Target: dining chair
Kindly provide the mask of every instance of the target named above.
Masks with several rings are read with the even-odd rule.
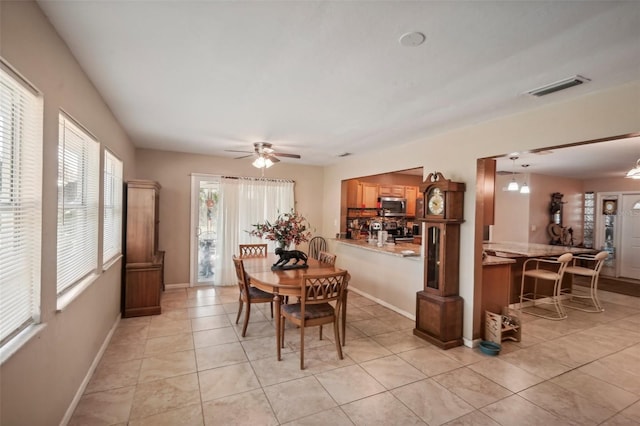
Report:
[[[308,257],[318,260],[319,259],[319,255],[321,251],[325,251],[327,248],[327,242],[323,237],[317,236],[310,239],[308,250],[309,250]]]
[[[561,294],[570,296],[570,302],[575,298],[580,300],[584,300],[584,307],[567,304],[565,306],[572,309],[580,310],[586,312],[599,313],[605,311],[600,302],[597,293],[599,275],[604,264],[609,254],[605,250],[593,255],[585,254],[574,256],[572,265],[567,266],[565,270],[565,274],[572,274],[573,278],[570,289],[564,290],[561,289]],[[589,291],[588,295],[584,295],[575,294],[575,288],[573,285],[576,276],[590,277]],[[575,262],[580,261],[591,267],[581,266]],[[589,301],[585,299],[589,299],[592,307],[588,305]]]
[[[334,327],[334,337],[337,351],[340,359],[343,359],[340,337],[339,324],[339,315],[342,309],[343,295],[348,282],[346,270],[327,274],[306,274],[301,277],[301,299],[299,303],[282,305],[279,338],[280,346],[284,347],[285,324],[286,320],[298,326],[300,331],[300,369],[304,369],[304,331],[306,327],[320,326],[320,337],[322,341],[322,325],[332,323]],[[335,307],[329,303],[335,301]]]
[[[335,254],[324,251],[320,251],[318,258],[318,261],[322,263],[326,263],[331,265],[335,265],[336,258]]]
[[[536,258],[529,259],[523,263],[519,311],[528,314],[552,320],[561,320],[567,317],[561,301],[560,294],[562,282],[566,268],[574,256],[570,253],[565,253],[556,259]],[[531,310],[524,311],[524,301],[531,302],[533,307],[542,304],[551,304],[555,309],[555,315],[552,311],[548,315],[540,312]],[[542,295],[537,293],[538,281],[541,280],[553,283],[552,295]],[[528,278],[534,278],[533,292],[525,292],[525,283]]]
[[[267,257],[267,244],[239,244],[240,257]]]
[[[239,306],[236,321],[237,325],[242,312],[244,303],[246,303],[245,317],[242,332],[242,337],[245,337],[250,316],[251,304],[260,303],[271,303],[271,315],[273,318],[273,301],[274,295],[249,285],[249,281],[244,269],[244,265],[242,260],[234,255],[233,260],[236,272],[239,289]]]

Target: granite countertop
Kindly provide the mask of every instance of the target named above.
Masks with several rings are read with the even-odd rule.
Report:
[[[511,258],[500,257],[488,255],[483,259],[483,266],[490,266],[516,263],[516,260]]]
[[[336,239],[335,241],[339,243],[360,248],[371,251],[402,257],[420,257],[421,246],[419,245],[408,243],[385,244],[381,247],[378,247],[376,243],[368,243],[367,240]]]
[[[597,252],[594,249],[542,244],[514,242],[485,242],[483,245],[483,250],[494,253],[497,257],[535,257],[558,256],[565,253],[580,254]]]

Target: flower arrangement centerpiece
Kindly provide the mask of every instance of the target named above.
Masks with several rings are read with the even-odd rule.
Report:
[[[288,247],[293,243],[297,245],[303,242],[308,242],[311,236],[310,226],[306,218],[292,209],[289,213],[280,213],[278,217],[274,222],[264,221],[266,222],[251,225],[254,229],[247,231],[250,235],[277,242],[277,245],[283,249]]]

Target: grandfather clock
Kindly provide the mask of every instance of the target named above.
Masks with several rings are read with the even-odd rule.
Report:
[[[414,334],[444,349],[448,349],[462,344],[463,299],[459,295],[460,226],[463,221],[463,209],[465,184],[445,179],[441,173],[436,172],[428,175],[420,189],[424,194],[424,219],[417,219],[424,223],[425,235],[424,290],[417,293],[416,310],[416,326]]]

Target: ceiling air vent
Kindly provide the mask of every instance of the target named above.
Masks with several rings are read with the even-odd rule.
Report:
[[[579,75],[575,75],[575,76],[543,86],[539,88],[528,91],[526,93],[533,96],[539,97],[543,96],[562,90],[578,85],[585,83],[590,81],[590,79]]]

